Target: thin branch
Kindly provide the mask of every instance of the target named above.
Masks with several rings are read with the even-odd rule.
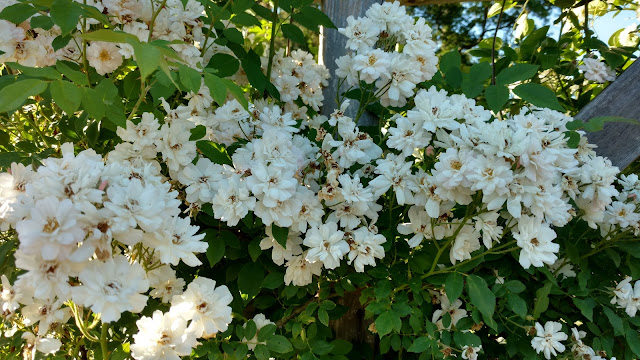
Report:
[[[496,41],[500,24],[504,10],[505,5],[507,0],[503,0],[501,8],[497,22],[496,27],[493,38],[492,53],[492,75],[491,84],[494,85],[496,84],[496,72],[495,63]]]

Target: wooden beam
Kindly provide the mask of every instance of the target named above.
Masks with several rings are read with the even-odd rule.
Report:
[[[337,67],[335,61],[337,58],[346,54],[346,37],[341,34],[335,29],[323,28],[320,37],[319,59],[328,69],[332,76],[329,80],[329,84],[323,91],[325,99],[322,110],[322,114],[329,116],[340,106],[335,101],[338,82],[339,79],[334,75]],[[370,6],[376,3],[382,3],[384,0],[321,0],[322,9],[338,28],[343,28],[347,26],[347,16],[363,17]],[[366,112],[359,120],[359,125],[378,125],[378,120]],[[358,102],[351,99],[351,104],[346,114],[351,117],[355,117],[358,107]],[[341,89],[342,92],[347,89]]]
[[[623,72],[623,73],[580,111],[575,117],[585,122],[594,117],[607,116],[623,117],[636,120],[640,123],[640,87],[638,83],[640,79],[640,61],[636,61]],[[589,142],[597,145],[596,154],[608,157],[614,165],[622,169],[640,157],[640,125],[625,123],[617,122],[605,123],[604,129],[598,132],[587,134]]]

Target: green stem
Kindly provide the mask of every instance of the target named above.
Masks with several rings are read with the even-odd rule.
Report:
[[[211,32],[217,19],[214,15],[212,18],[211,22],[209,26],[209,30],[205,36],[205,39],[201,48],[201,56],[203,55],[207,48],[207,44],[210,37]],[[221,14],[225,11],[228,6],[232,3],[232,0],[228,0],[222,8],[221,7],[220,14]]]
[[[157,17],[166,4],[167,0],[163,0],[163,1],[160,5],[156,11],[154,11],[149,26],[149,33],[148,37],[147,42],[150,42],[151,40],[154,28],[155,21]],[[151,3],[152,3],[153,6],[153,0]]]
[[[35,130],[42,139],[44,143],[47,147],[51,147],[51,146],[43,133],[40,129],[38,125],[36,124],[35,119],[32,113],[28,111],[27,119],[32,126],[33,126]]]
[[[275,40],[277,31],[278,15],[277,11],[278,9],[278,0],[274,0],[273,18],[272,23],[270,43],[268,63],[266,76],[268,81],[271,81],[271,75],[272,71],[273,59],[275,55]]]
[[[503,0],[501,10],[499,14],[493,39],[492,52],[491,51],[492,63],[492,73],[491,84],[494,85],[496,84],[496,78],[495,57],[495,51],[497,36],[501,21],[504,10],[504,7],[506,3],[506,0]]]
[[[108,360],[109,356],[108,349],[107,350],[108,339],[107,339],[109,324],[103,322],[101,331],[100,342],[102,357],[103,360]]]

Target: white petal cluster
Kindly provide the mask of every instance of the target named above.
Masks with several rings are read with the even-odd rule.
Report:
[[[592,227],[603,226],[637,227],[639,214],[635,212],[634,195],[636,180],[625,178],[628,190],[623,200],[614,184],[618,171],[607,159],[597,156],[585,142],[577,150],[569,147],[564,133],[569,117],[548,109],[532,108],[502,120],[493,120],[490,113],[462,95],[450,95],[433,87],[418,91],[415,98],[415,107],[407,111],[405,116],[395,115],[388,130],[387,146],[402,154],[388,153],[378,161],[374,173],[378,175],[369,183],[377,197],[392,188],[396,203],[413,205],[407,215],[409,221],[398,225],[398,231],[404,235],[412,248],[419,246],[423,239],[436,241],[455,234],[450,253],[451,263],[470,259],[473,252],[484,246],[490,248],[510,232],[521,248],[520,261],[523,267],[550,265],[556,263],[559,246],[552,241],[557,237],[552,227],[565,226],[578,210],[582,210],[582,216]],[[454,207],[478,205],[481,213],[469,219],[448,219]],[[430,161],[433,168],[427,172],[415,171],[414,161]]]
[[[636,281],[632,286],[632,278],[627,276],[624,280],[617,284],[617,285],[613,292],[615,296],[611,299],[611,304],[617,305],[620,308],[625,309],[625,312],[631,317],[635,317],[640,307],[640,281]]]
[[[436,72],[437,58],[435,54],[436,46],[431,37],[431,29],[423,19],[416,20],[407,13],[405,8],[396,1],[373,5],[362,18],[347,17],[347,27],[338,29],[340,33],[347,37],[347,49],[352,51],[336,60],[337,68],[336,75],[345,79],[349,86],[358,86],[361,81],[375,86],[375,92],[379,94],[381,105],[400,107],[406,104],[408,98],[413,97],[416,84],[431,79]],[[402,47],[402,52],[395,51]]]
[[[73,313],[68,300],[97,314],[104,323],[118,321],[124,312],[140,313],[146,305],[150,286],[152,296],[167,301],[173,296],[181,293],[184,283],[167,264],[176,265],[181,261],[191,266],[202,264],[194,254],[205,252],[208,245],[189,218],[180,217],[180,202],[177,192],[160,172],[161,166],[154,159],[157,153],[156,142],[162,138],[157,119],[146,113],[137,125],[129,121],[129,128],[117,131],[126,142],[119,144],[105,159],[90,149],[75,154],[73,144],[64,144],[60,150],[60,157],[45,158],[36,170],[13,163],[11,172],[0,175],[0,204],[3,229],[15,228],[19,245],[15,255],[15,266],[23,270],[12,286],[4,275],[0,303],[4,315],[8,317],[21,310],[25,326],[38,326],[37,335],[46,343],[47,334],[60,324],[66,323]]]
[[[583,58],[583,64],[578,67],[580,70],[584,72],[584,75],[587,80],[592,81],[599,83],[604,83],[608,81],[614,81],[616,78],[616,72],[608,66],[603,62],[597,59],[593,58]]]
[[[545,323],[544,327],[539,323],[535,323],[536,336],[531,341],[531,345],[538,354],[542,352],[547,360],[549,360],[552,355],[555,356],[565,350],[565,346],[560,342],[567,340],[568,337],[566,333],[562,332],[562,326],[559,322],[549,321]]]
[[[226,285],[216,287],[216,281],[203,277],[199,277],[190,283],[184,293],[172,297],[170,310],[164,313],[158,309],[149,317],[144,316],[136,322],[138,332],[133,336],[134,342],[130,347],[133,358],[137,360],[164,359],[178,359],[183,356],[189,356],[193,348],[198,345],[197,339],[203,337],[209,338],[219,332],[226,330],[231,320],[231,309],[229,305],[233,299]]]

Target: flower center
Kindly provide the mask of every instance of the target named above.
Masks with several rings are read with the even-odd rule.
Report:
[[[52,233],[60,227],[60,225],[57,220],[58,219],[52,218],[48,218],[47,221],[48,222],[44,225],[43,230],[46,233]]]

